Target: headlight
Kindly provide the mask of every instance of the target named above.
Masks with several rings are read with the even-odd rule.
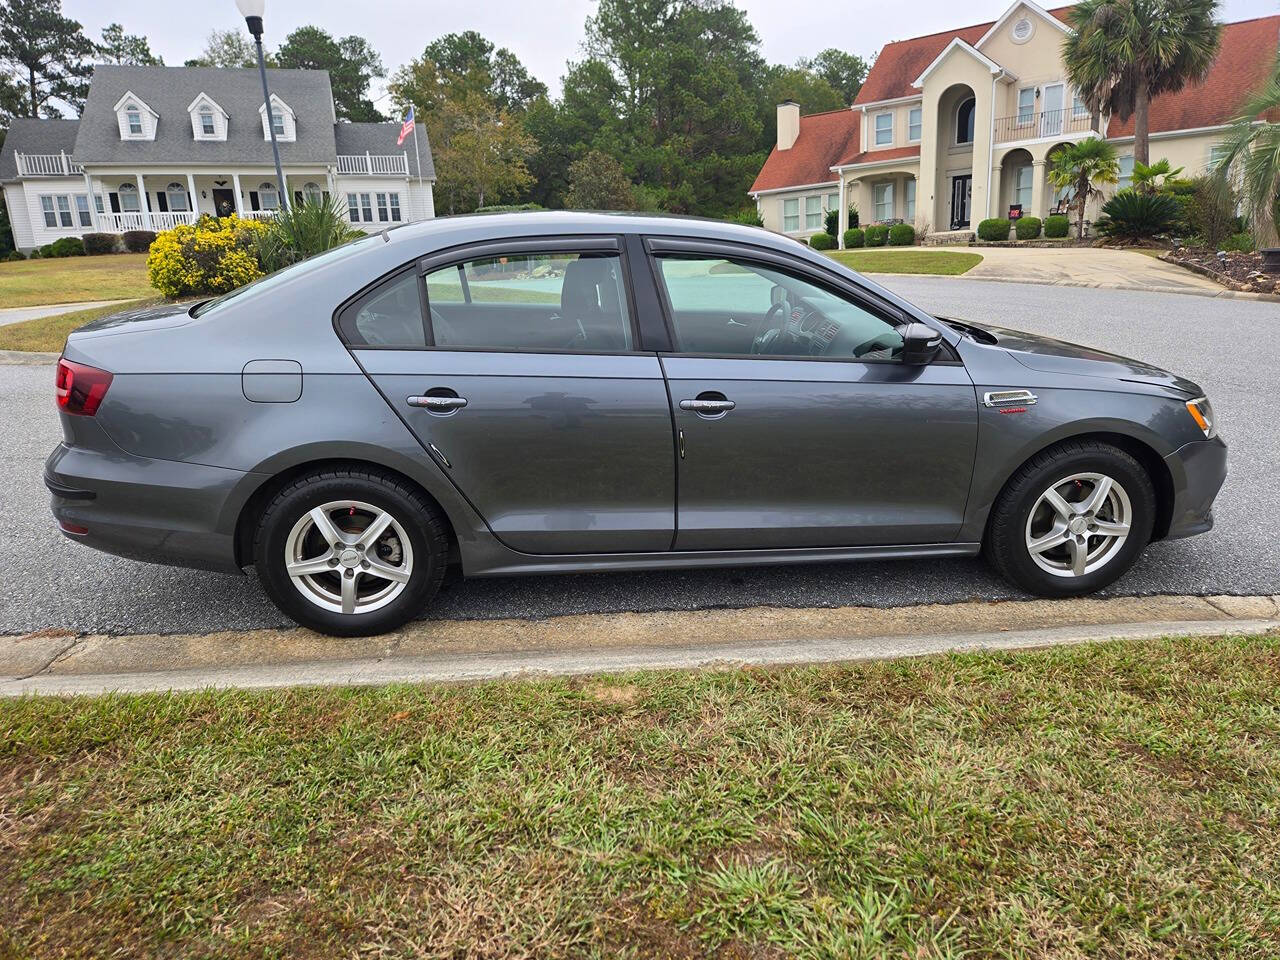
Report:
[[[1207,398],[1203,396],[1186,402],[1186,408],[1190,414],[1207,438],[1212,438],[1216,436],[1216,425],[1214,413],[1211,405]]]

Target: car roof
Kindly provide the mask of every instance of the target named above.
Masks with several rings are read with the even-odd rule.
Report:
[[[474,240],[480,232],[495,239],[510,239],[564,235],[595,235],[648,234],[732,241],[770,247],[792,253],[807,249],[803,244],[763,228],[699,217],[652,213],[573,211],[517,211],[445,216],[395,227],[387,231],[388,240],[414,242],[439,249]]]

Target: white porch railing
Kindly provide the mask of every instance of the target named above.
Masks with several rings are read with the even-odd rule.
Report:
[[[64,152],[57,154],[35,154],[15,153],[15,159],[19,175],[25,177],[48,176],[62,176],[83,175],[84,167]]]
[[[369,153],[358,155],[337,155],[337,170],[340,175],[409,176],[409,167],[406,153],[387,155],[373,155]]]
[[[198,215],[191,212],[160,212],[154,211],[149,214],[150,220],[149,228],[142,212],[104,213],[98,215],[101,229],[106,232],[123,232],[129,230],[151,229],[156,232],[171,229],[180,224],[193,224]]]

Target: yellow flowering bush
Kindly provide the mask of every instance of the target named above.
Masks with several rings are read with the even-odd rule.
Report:
[[[193,225],[181,225],[158,234],[151,246],[147,261],[151,285],[167,298],[224,293],[264,276],[257,257],[258,238],[268,227],[263,222],[238,218],[234,215],[218,218],[205,215]]]

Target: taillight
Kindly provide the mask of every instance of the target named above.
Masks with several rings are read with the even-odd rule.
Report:
[[[95,415],[113,379],[113,375],[107,371],[67,360],[60,357],[56,369],[56,399],[59,409],[68,414],[90,416]]]

